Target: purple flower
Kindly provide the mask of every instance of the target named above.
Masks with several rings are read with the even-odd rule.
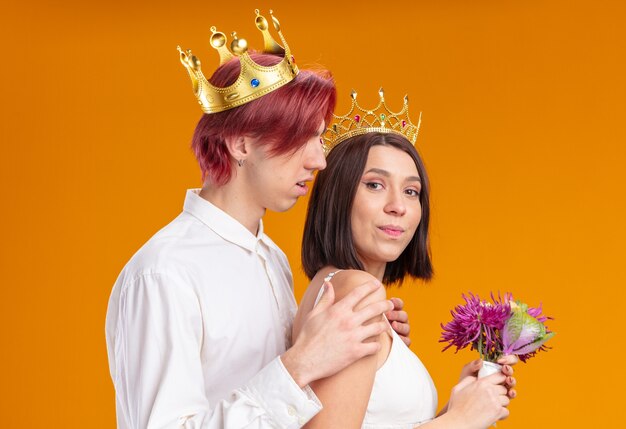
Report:
[[[542,306],[535,308],[530,308],[524,303],[513,301],[512,294],[508,293],[502,297],[499,293],[497,298],[491,293],[491,302],[481,300],[479,296],[471,293],[462,296],[466,304],[456,306],[452,312],[452,320],[445,325],[441,324],[443,330],[439,342],[448,343],[443,350],[455,346],[457,351],[469,346],[479,352],[481,359],[494,362],[504,354],[516,354],[524,362],[535,355],[538,351],[546,350],[545,342],[555,334],[549,331],[545,325],[546,321],[553,318],[542,315]]]
[[[499,338],[499,332],[503,327],[510,315],[509,294],[505,295],[505,299],[495,299],[492,294],[492,303],[481,300],[479,296],[469,292],[469,296],[462,295],[466,305],[459,305],[451,312],[453,320],[445,325],[441,324],[443,331],[439,341],[449,343],[443,350],[454,346],[459,350],[468,346],[479,351],[481,358],[485,357],[490,360],[494,360],[501,354],[501,342]]]
[[[552,317],[544,316],[542,314],[542,304],[537,308],[528,308],[527,313],[538,320],[539,322],[544,323],[548,320],[552,320],[553,318]]]

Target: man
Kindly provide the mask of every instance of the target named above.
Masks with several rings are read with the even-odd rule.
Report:
[[[149,240],[126,265],[113,288],[107,314],[106,332],[111,373],[116,389],[117,420],[119,429],[158,428],[300,428],[322,408],[308,385],[311,381],[330,376],[362,357],[377,352],[379,344],[363,341],[384,331],[384,323],[366,323],[385,312],[396,321],[397,330],[407,334],[406,314],[387,301],[378,301],[356,312],[355,305],[381,285],[365,284],[335,304],[332,285],[326,285],[328,293],[307,320],[296,343],[291,346],[291,326],[296,309],[290,269],[284,253],[263,233],[262,217],[267,209],[285,212],[305,193],[315,171],[326,167],[320,137],[335,105],[335,87],[328,75],[298,70],[281,33],[284,50],[267,33],[267,21],[257,13],[257,27],[264,33],[267,54],[248,54],[245,41],[236,37],[231,46],[237,58],[225,47],[226,37],[213,29],[212,46],[217,49],[223,62],[208,82],[201,73],[199,60],[188,52],[180,51],[183,64],[187,67],[198,99],[205,113],[197,126],[192,145],[204,176],[203,189],[187,191],[183,213]]]

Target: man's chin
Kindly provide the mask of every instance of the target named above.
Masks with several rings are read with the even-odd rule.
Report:
[[[299,198],[298,197],[291,199],[282,201],[271,206],[268,209],[275,212],[285,212],[289,210],[294,207],[297,202]]]

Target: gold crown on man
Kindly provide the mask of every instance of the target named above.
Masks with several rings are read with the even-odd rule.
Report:
[[[242,105],[258,98],[288,83],[296,77],[298,70],[293,56],[281,32],[278,19],[273,16],[273,12],[270,10],[272,22],[282,42],[282,46],[276,42],[270,33],[267,19],[261,15],[257,8],[255,21],[257,29],[261,31],[264,41],[264,53],[268,53],[283,56],[282,60],[274,66],[263,66],[254,62],[247,51],[248,45],[246,40],[237,36],[236,31],[231,34],[233,38],[229,50],[227,46],[227,39],[224,33],[217,31],[216,27],[211,27],[212,35],[210,39],[211,46],[218,51],[221,65],[236,57],[239,59],[241,67],[240,75],[232,85],[223,88],[217,87],[208,82],[201,70],[200,60],[188,50],[184,51],[179,46],[180,60],[187,70],[192,82],[194,93],[203,111],[210,114],[227,110]]]
[[[325,154],[327,154],[340,143],[352,137],[372,132],[395,133],[403,136],[413,144],[417,138],[421,122],[421,112],[416,126],[411,122],[408,112],[408,96],[405,95],[403,106],[400,112],[393,112],[387,107],[384,97],[384,89],[380,88],[379,93],[380,101],[374,109],[364,109],[356,102],[357,96],[356,90],[351,92],[352,104],[348,113],[342,116],[333,115],[333,124],[326,129],[323,137]]]

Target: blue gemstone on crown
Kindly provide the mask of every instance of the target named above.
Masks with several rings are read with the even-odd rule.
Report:
[[[250,85],[254,88],[258,87],[260,85],[260,81],[258,79],[254,78],[250,81]]]

